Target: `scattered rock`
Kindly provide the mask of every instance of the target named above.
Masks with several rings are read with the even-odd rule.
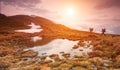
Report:
[[[28,50],[26,51],[22,51],[24,52],[20,53],[20,57],[23,58],[28,57],[32,58],[37,56],[38,54],[38,53],[32,50]]]

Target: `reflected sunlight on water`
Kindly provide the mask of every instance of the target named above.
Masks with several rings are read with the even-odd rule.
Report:
[[[30,49],[38,52],[39,53],[38,56],[40,56],[44,53],[46,53],[46,55],[57,54],[58,54],[61,59],[62,57],[60,53],[60,52],[69,53],[70,53],[71,56],[78,55],[87,55],[88,52],[92,51],[92,46],[88,47],[85,46],[87,45],[91,42],[87,42],[87,41],[83,43],[87,44],[83,47],[80,47],[76,49],[72,49],[75,44],[76,46],[79,41],[72,41],[65,39],[56,39],[51,42],[47,44],[40,46],[36,46],[32,48],[24,49],[26,50],[30,50]],[[84,51],[79,51],[82,49]]]

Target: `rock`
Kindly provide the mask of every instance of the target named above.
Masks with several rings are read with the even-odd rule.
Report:
[[[46,55],[48,53],[42,53],[42,55]]]
[[[46,56],[40,56],[41,61],[42,60],[44,60],[48,57]]]
[[[91,62],[87,61],[81,61],[80,64],[82,67],[86,68],[90,67],[88,66],[91,65]]]
[[[102,51],[96,50],[97,51],[93,51],[88,53],[89,57],[102,57],[104,53]]]
[[[39,66],[42,68],[39,70],[51,70],[48,64],[46,64]]]
[[[26,51],[22,51],[24,52],[20,53],[20,57],[23,58],[29,57],[32,58],[37,56],[38,54],[38,53],[32,50],[28,50]]]
[[[97,65],[102,65],[103,63],[103,59],[99,57],[94,57],[88,60],[90,61],[90,62]]]
[[[60,65],[61,70],[69,70],[73,67],[71,66],[73,65],[65,63]]]
[[[79,49],[79,51],[83,51],[83,49]]]
[[[103,49],[104,48],[100,45],[98,45],[94,47],[93,50],[94,51],[98,50],[102,51]]]
[[[55,61],[59,61],[60,59],[58,55],[59,54],[53,54],[49,56],[51,58],[55,60]]]
[[[52,57],[57,57],[59,55],[57,54],[53,54],[48,57],[54,58]]]
[[[78,45],[83,47],[84,45],[85,47],[85,43],[82,43],[85,41],[80,41],[79,40]]]
[[[52,63],[51,62],[50,67],[54,68],[52,67],[57,67],[61,65],[63,63],[59,61],[57,62]]]
[[[65,53],[61,55],[65,57],[65,58],[69,58],[70,57],[70,53]]]
[[[66,52],[60,52],[60,54],[64,54]]]
[[[47,64],[48,63],[52,63],[54,61],[50,60],[46,60],[45,63]]]
[[[80,47],[77,45],[73,45],[75,46],[71,48],[74,49],[76,49]]]
[[[35,61],[31,60],[32,61],[20,61],[17,63],[15,64],[18,66],[24,67],[27,66],[35,64]]]

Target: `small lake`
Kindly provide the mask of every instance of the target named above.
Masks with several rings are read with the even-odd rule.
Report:
[[[25,49],[26,50],[33,50],[38,52],[38,56],[40,56],[44,54],[46,55],[57,54],[58,54],[61,59],[62,57],[60,52],[68,53],[72,56],[71,57],[75,55],[84,55],[82,54],[87,55],[87,53],[92,51],[92,46],[88,47],[86,47],[89,43],[90,45],[90,41],[85,41],[83,42],[87,45],[83,46],[79,46],[79,48],[75,49],[73,49],[74,46],[78,44],[79,41],[71,41],[67,39],[56,39],[44,45],[40,46],[35,46],[31,48]],[[83,51],[80,51],[81,50]]]
[[[62,52],[70,54],[71,58],[72,57],[75,55],[80,55],[78,56],[83,55],[87,55],[87,53],[92,51],[92,46],[87,47],[88,44],[89,46],[90,42],[91,41],[84,41],[85,45],[84,46],[80,46],[76,49],[73,49],[74,46],[78,44],[79,41],[73,41],[66,39],[56,39],[51,41],[50,42],[48,38],[37,36],[33,36],[35,37],[31,37],[31,41],[35,42],[34,43],[38,42],[39,43],[43,42],[43,45],[37,46],[35,46],[31,48],[23,49],[26,50],[30,50],[37,51],[38,52],[38,56],[40,56],[44,54],[45,55],[47,55],[58,54],[61,59],[62,57],[61,51]],[[36,23],[31,22],[31,24],[27,26],[32,27],[30,29],[16,30],[14,31],[17,32],[32,33],[39,33],[44,30],[41,28],[41,26],[34,24]],[[46,40],[48,40],[48,43],[46,43]],[[83,51],[80,51],[81,50]]]

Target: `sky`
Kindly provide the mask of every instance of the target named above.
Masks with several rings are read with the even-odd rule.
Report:
[[[106,27],[107,33],[120,34],[120,0],[0,0],[0,12],[8,16],[15,15],[23,14],[26,15],[35,15],[50,19],[51,20],[59,24],[62,24],[69,27],[73,29],[83,30],[87,31],[91,26],[92,29],[93,27],[95,32],[101,32],[101,29]]]

